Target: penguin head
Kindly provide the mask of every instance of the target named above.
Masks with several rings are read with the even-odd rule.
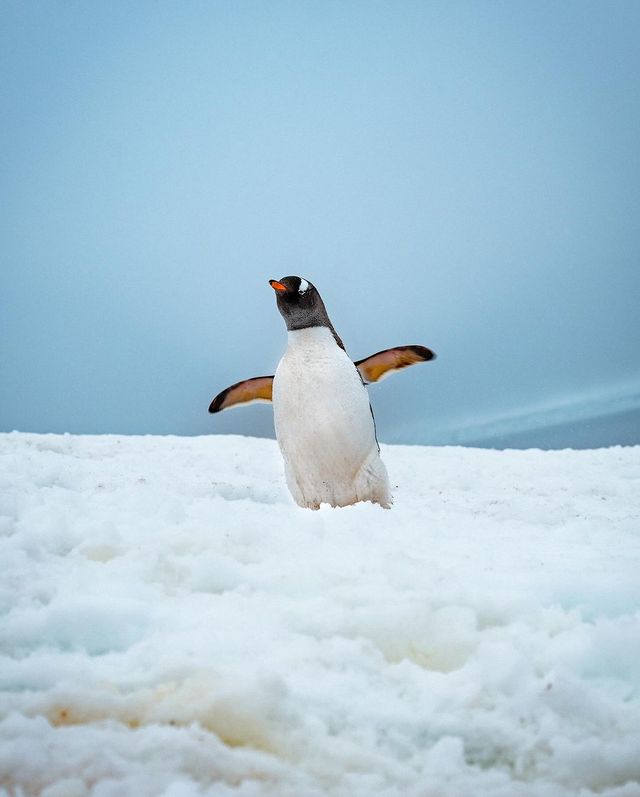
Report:
[[[278,309],[285,321],[288,330],[294,330],[317,326],[325,326],[332,327],[323,302],[315,286],[307,280],[298,276],[288,276],[278,280],[268,280],[275,292]]]

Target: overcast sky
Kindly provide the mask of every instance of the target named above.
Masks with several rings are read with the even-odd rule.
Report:
[[[268,2],[2,2],[0,32],[2,195],[1,429],[31,431],[201,434],[215,432],[273,435],[272,410],[261,405],[209,417],[206,406],[217,391],[241,378],[273,372],[285,344],[285,330],[267,279],[298,273],[316,284],[353,359],[395,344],[420,343],[435,349],[439,359],[388,379],[370,390],[382,441],[448,442],[457,430],[555,407],[622,400],[627,413],[640,393],[640,2]],[[640,439],[639,423],[622,422],[621,442]]]

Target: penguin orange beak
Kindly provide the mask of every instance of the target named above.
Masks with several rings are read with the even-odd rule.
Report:
[[[275,280],[269,280],[270,285],[275,291],[280,292],[286,292],[287,290],[286,286],[279,282]]]

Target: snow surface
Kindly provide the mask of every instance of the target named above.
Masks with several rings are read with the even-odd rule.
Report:
[[[396,497],[392,511],[369,505],[313,512],[295,507],[286,491],[279,454],[274,441],[236,437],[86,437],[13,433],[0,436],[0,527],[2,544],[0,696],[0,793],[49,797],[337,796],[352,797],[556,797],[563,795],[640,796],[640,447],[552,452],[382,446]]]

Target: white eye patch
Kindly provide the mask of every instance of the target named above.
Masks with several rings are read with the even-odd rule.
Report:
[[[300,294],[304,294],[307,290],[309,288],[309,284],[305,279],[301,278],[298,293]]]

